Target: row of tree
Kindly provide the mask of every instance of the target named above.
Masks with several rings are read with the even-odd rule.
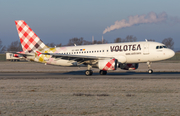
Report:
[[[65,46],[74,46],[75,44],[78,45],[86,45],[97,44],[108,43],[108,41],[104,39],[103,41],[99,41],[95,40],[91,42],[91,41],[84,40],[81,36],[81,38],[75,38],[69,39],[69,41],[67,45],[62,45]],[[2,42],[0,39],[0,52],[7,51],[22,51],[21,43],[19,41],[15,41],[13,42],[8,46],[4,46],[3,47]],[[115,39],[113,43],[131,42],[133,42],[137,41],[137,38],[131,35],[128,35],[127,37],[123,39],[124,38],[120,38],[120,37]],[[173,39],[169,37],[170,38],[166,38],[161,42],[164,44],[169,48],[172,49],[174,49],[174,44]],[[61,42],[60,44],[50,43],[45,44],[50,47],[56,47],[54,46],[58,47],[62,46]],[[151,39],[150,39],[147,41],[156,41]]]
[[[108,43],[108,42],[107,40],[103,40],[103,42],[101,41],[96,41],[96,40],[92,42],[90,41],[83,40],[83,38],[73,38],[71,39],[70,39],[67,45],[68,46],[73,46],[74,44],[79,45],[84,45],[97,44]],[[136,42],[137,40],[137,38],[131,35],[128,35],[127,37],[123,39],[124,38],[120,38],[120,37],[115,39],[113,43],[117,43],[128,42]],[[170,37],[168,38],[163,39],[162,43],[166,45],[168,48],[173,49],[174,49],[174,42],[172,38]],[[149,41],[154,41],[156,40],[150,39],[146,40]]]

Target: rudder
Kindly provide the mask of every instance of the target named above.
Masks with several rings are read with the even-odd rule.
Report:
[[[16,21],[15,22],[16,26],[20,40],[22,47],[23,51],[27,53],[36,52],[36,50],[44,49],[47,48],[47,47],[34,32],[27,24],[24,20],[18,20]]]

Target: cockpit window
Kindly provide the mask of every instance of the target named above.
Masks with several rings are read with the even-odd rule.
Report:
[[[156,46],[156,49],[159,49],[159,46]]]
[[[156,49],[168,48],[166,46],[156,46]]]

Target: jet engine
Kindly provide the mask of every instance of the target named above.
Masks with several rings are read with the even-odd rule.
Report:
[[[124,70],[134,70],[138,68],[139,64],[138,63],[134,63],[130,64],[131,63],[125,64],[119,63],[118,67]]]
[[[111,70],[116,70],[117,68],[117,59],[113,58],[115,59],[111,59],[99,60],[98,63],[98,68],[101,70],[106,70],[104,71]]]

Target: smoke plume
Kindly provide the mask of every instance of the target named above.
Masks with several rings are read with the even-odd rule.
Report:
[[[129,27],[137,24],[154,23],[160,22],[166,20],[167,18],[167,14],[164,12],[158,15],[156,13],[152,12],[151,12],[149,13],[147,14],[149,15],[141,15],[129,16],[129,20],[127,21],[124,19],[123,19],[119,21],[115,21],[115,24],[110,26],[111,27],[107,27],[103,32],[103,34],[104,34],[111,31],[116,29],[120,29],[125,27]]]

